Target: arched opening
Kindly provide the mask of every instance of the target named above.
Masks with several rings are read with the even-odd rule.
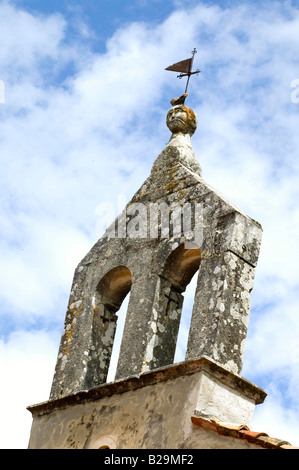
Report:
[[[88,363],[89,373],[89,386],[94,386],[107,382],[108,373],[110,365],[117,327],[119,311],[124,300],[131,288],[132,280],[132,276],[130,270],[124,266],[117,266],[104,275],[98,284],[96,290],[96,294],[93,301],[93,309],[94,311],[92,331],[91,358]]]
[[[109,435],[105,435],[98,438],[87,447],[90,449],[116,449],[116,443],[113,437]]]
[[[109,271],[106,275],[102,278],[97,287],[97,291],[100,298],[99,301],[103,304],[117,311],[120,307],[124,299],[130,290],[132,282],[132,278],[130,270],[124,266],[117,266]]]
[[[195,273],[199,267],[201,256],[201,251],[197,248],[186,248],[183,243],[175,249],[168,257],[160,274],[159,290],[156,296],[154,313],[153,317],[154,323],[153,335],[149,343],[150,347],[147,356],[149,358],[144,365],[144,370],[151,370],[172,364],[174,360],[176,349],[178,334],[181,322],[183,303],[184,299],[183,294]]]
[[[176,348],[175,350],[174,363],[184,361],[185,359],[187,348],[188,339],[191,321],[195,295],[196,291],[197,283],[197,273],[196,271],[186,288],[184,294],[184,299],[182,307],[181,317],[178,334]]]
[[[130,296],[129,292],[124,299],[119,310],[118,309],[117,316],[118,316],[116,330],[113,343],[111,357],[106,382],[110,382],[114,380],[117,367],[120,350],[121,342],[122,340],[127,310]]]
[[[186,249],[183,243],[171,253],[165,265],[164,275],[166,276],[171,283],[171,291],[178,291],[181,295],[181,305],[180,320],[177,326],[175,350],[173,354],[173,362],[179,362],[184,361],[187,348],[188,335],[189,331],[197,283],[197,276],[195,275],[198,271],[201,259],[201,252],[199,248],[192,248]]]
[[[192,248],[186,249],[183,244],[175,249],[169,256],[166,262],[164,272],[164,276],[168,278],[171,282],[174,287],[180,292],[184,292],[187,286],[190,282],[199,267],[201,258],[201,252],[199,248]]]

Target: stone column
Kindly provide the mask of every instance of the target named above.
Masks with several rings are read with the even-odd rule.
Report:
[[[80,299],[74,302],[70,302],[67,310],[64,328],[62,336],[50,395],[50,399],[55,399],[73,393],[77,391],[86,389],[86,376],[93,325],[93,307],[91,299],[87,298]]]
[[[206,237],[207,243],[203,249],[190,328],[186,355],[186,359],[194,359],[205,355],[219,363],[235,374],[241,374],[250,307],[250,293],[253,287],[255,266],[257,262],[262,231],[260,225],[248,217],[236,211],[219,217],[209,230]]]
[[[122,378],[158,368],[172,363],[174,357],[182,307],[183,298],[182,294],[173,288],[170,281],[164,279],[157,275],[150,276],[134,283],[133,282],[119,357],[116,375],[116,379]]]
[[[113,309],[112,307],[102,304],[98,304],[95,309],[92,328],[91,343],[89,350],[85,383],[86,388],[88,389],[100,384],[106,383],[109,368],[116,329],[117,323],[117,315],[115,312],[118,308]]]
[[[254,270],[250,265],[231,252],[226,252],[218,256],[216,255],[206,259],[202,259],[199,270],[198,281],[193,310],[186,355],[186,359],[194,359],[205,355],[219,363],[234,373],[241,373],[243,358],[249,316],[250,304],[249,294],[253,286]]]

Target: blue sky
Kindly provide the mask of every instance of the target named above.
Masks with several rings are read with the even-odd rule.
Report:
[[[176,74],[164,70],[168,65],[188,57],[196,46],[195,66],[202,73],[190,80],[188,103],[198,116],[198,128],[192,139],[193,148],[202,167],[204,179],[233,203],[262,224],[264,231],[261,252],[251,299],[252,304],[242,376],[267,390],[268,396],[264,404],[257,407],[251,428],[299,445],[299,283],[298,260],[299,212],[298,205],[299,93],[291,83],[299,77],[299,2],[268,2],[264,1],[218,2],[141,0],[131,1],[0,1],[0,79],[5,87],[4,101],[0,99],[1,214],[1,256],[0,369],[9,387],[1,392],[2,420],[1,445],[5,448],[27,447],[32,417],[25,407],[48,399],[74,270],[76,266],[97,240],[101,203],[112,203],[117,210],[119,200],[129,200],[150,173],[152,163],[170,138],[165,119],[170,100],[184,91],[185,83],[176,79]],[[19,433],[15,434],[14,422],[19,422]]]

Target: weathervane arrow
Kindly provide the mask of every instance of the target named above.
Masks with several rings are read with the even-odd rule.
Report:
[[[180,72],[182,73],[176,77],[181,79],[182,77],[187,76],[188,76],[185,92],[186,94],[189,82],[189,80],[191,75],[200,73],[199,69],[193,72],[192,71],[193,64],[194,58],[194,56],[197,51],[195,47],[192,53],[192,57],[188,59],[178,62],[166,68],[165,70]]]

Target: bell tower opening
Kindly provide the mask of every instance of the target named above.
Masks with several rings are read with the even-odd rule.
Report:
[[[106,382],[110,366],[114,342],[117,329],[118,317],[118,313],[124,300],[131,288],[132,282],[132,276],[130,270],[124,266],[117,266],[106,273],[97,285],[95,298],[93,307],[94,311],[93,327],[92,334],[91,359],[88,364],[90,381],[95,385]]]
[[[184,294],[181,301],[181,312],[180,321],[178,328],[177,338],[173,362],[179,362],[184,360],[187,348],[188,331],[189,331],[193,306],[196,288],[197,280],[196,274],[199,268],[201,257],[201,250],[198,248],[185,248],[185,244],[180,244],[169,256],[165,266],[165,273],[172,284],[172,288]]]
[[[192,313],[196,291],[197,283],[197,272],[195,272],[184,293],[184,300],[182,308],[181,318],[180,323],[178,334],[177,342],[174,359],[174,363],[184,361],[187,349],[188,335],[190,328]]]
[[[165,277],[169,278],[173,286],[180,292],[184,292],[187,286],[190,282],[194,275],[197,271],[199,267],[201,258],[201,250],[198,248],[185,248],[185,244],[181,244],[170,254],[166,262],[165,267]]]
[[[200,248],[191,248],[187,249],[184,244],[181,244],[169,255],[160,274],[153,309],[153,316],[151,322],[152,335],[148,341],[145,357],[142,368],[142,372],[173,364],[177,343],[178,334],[181,320],[181,314],[184,300],[183,293],[199,267],[201,256]]]
[[[120,308],[117,313],[117,321],[116,330],[113,343],[111,357],[107,377],[107,382],[110,382],[114,380],[118,361],[119,357],[121,342],[123,334],[126,317],[130,295],[130,291],[125,297],[122,303]]]
[[[132,282],[132,276],[130,271],[127,267],[123,266],[117,266],[109,271],[106,275],[102,278],[97,287],[97,291],[99,298],[99,302],[116,311],[119,309],[124,299],[130,290]]]

